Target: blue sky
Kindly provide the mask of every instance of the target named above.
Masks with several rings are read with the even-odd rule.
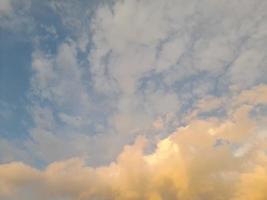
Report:
[[[218,148],[225,148],[228,153],[223,154],[225,161],[231,165],[241,157],[256,165],[250,169],[266,166],[260,157],[256,162],[251,152],[266,157],[266,144],[261,144],[266,138],[267,38],[267,3],[263,0],[202,0],[82,0],[51,0],[47,1],[35,0],[0,0],[0,178],[2,166],[22,161],[24,167],[46,174],[61,162],[64,167],[72,166],[80,168],[86,175],[89,168],[99,171],[102,192],[102,174],[107,172],[99,166],[105,166],[108,173],[115,174],[114,169],[125,169],[131,162],[127,158],[133,155],[134,165],[139,163],[140,159],[149,165],[149,174],[157,167],[164,171],[166,166],[161,163],[169,162],[169,156],[178,156],[181,169],[177,175],[184,181],[176,185],[182,190],[186,190],[184,198],[196,200],[192,193],[206,196],[199,191],[189,192],[183,187],[190,183],[190,177],[183,177],[184,170],[191,174],[190,169],[183,169],[180,158],[189,166],[194,165],[187,158],[196,159],[197,166],[203,166],[197,159],[197,150],[202,151],[211,156],[207,161],[218,176],[224,170],[228,173],[238,172],[240,177],[245,173],[244,169],[213,169]],[[36,194],[27,190],[22,197],[33,199]],[[168,198],[150,191],[150,199]],[[233,199],[230,193],[225,192],[225,199]],[[74,200],[84,190],[74,192]],[[208,196],[213,199],[215,188]],[[118,182],[124,181],[123,177],[118,176]],[[85,198],[94,198],[85,192]],[[56,195],[51,197],[62,199],[55,191]],[[119,199],[132,199],[122,195]],[[42,185],[44,180],[40,179],[36,181]],[[17,200],[11,195],[8,200]],[[197,136],[202,129],[204,135]],[[234,198],[244,200],[242,196]],[[206,171],[203,176],[209,176]],[[177,152],[181,149],[181,155]]]

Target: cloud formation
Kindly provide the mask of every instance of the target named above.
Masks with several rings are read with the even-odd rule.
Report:
[[[96,1],[72,0],[56,1],[0,0],[0,32],[16,38],[15,43],[27,40],[31,44],[29,48],[31,53],[28,75],[29,83],[26,103],[28,119],[23,119],[27,125],[25,137],[6,137],[0,132],[0,200],[133,200],[267,200],[267,174],[267,78],[267,27],[266,19],[267,1],[263,0],[128,0]],[[4,118],[8,122],[8,112],[15,113],[7,103],[0,99],[0,120]]]
[[[261,120],[256,120],[256,116],[250,114],[257,105],[267,105],[267,85],[260,85],[233,97],[227,111],[227,117],[223,119],[213,117],[201,120],[197,118],[191,119],[187,125],[179,127],[167,137],[158,141],[157,146],[152,153],[146,153],[145,147],[148,141],[143,137],[138,137],[133,145],[126,145],[116,160],[108,165],[93,168],[86,165],[83,159],[77,158],[52,163],[42,170],[34,168],[22,163],[16,162],[0,165],[0,199],[22,200],[27,199],[58,199],[81,200],[96,199],[126,200],[158,199],[167,200],[175,199],[190,200],[207,199],[240,200],[266,200],[267,174],[267,159],[266,150],[267,146],[266,137],[266,116],[261,116]],[[265,132],[260,131],[263,125]]]
[[[89,1],[51,1],[42,3],[28,0],[5,0],[3,9],[8,10],[8,5],[12,7],[8,17],[0,17],[0,26],[9,31],[17,32],[16,26],[24,31],[29,28],[30,33],[25,33],[32,41],[31,73],[27,107],[33,124],[26,130],[28,137],[17,146],[14,141],[1,139],[8,152],[0,158],[5,161],[18,160],[33,162],[40,160],[46,164],[60,159],[83,155],[91,158],[93,164],[98,163],[96,160],[111,161],[126,143],[132,142],[137,135],[145,133],[152,140],[165,137],[178,126],[185,124],[190,118],[202,115],[224,115],[225,107],[230,103],[226,100],[231,96],[261,83],[266,83],[266,24],[265,19],[267,4],[263,0],[232,2],[225,0],[216,1],[178,0],[165,1],[159,0],[138,1],[134,0],[93,2]],[[50,9],[52,21],[38,14],[41,9]],[[18,26],[21,19],[25,25]],[[243,8],[239,9],[242,3]]]

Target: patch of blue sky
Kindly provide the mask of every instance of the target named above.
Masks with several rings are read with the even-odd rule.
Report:
[[[256,105],[252,110],[250,113],[250,116],[253,118],[262,118],[267,116],[267,105],[265,104],[258,104],[260,105]]]
[[[45,2],[39,1],[33,1],[29,12],[27,12],[33,20],[27,21],[32,24],[30,26],[29,24],[20,30],[13,30],[8,28],[0,27],[0,97],[2,104],[0,107],[1,116],[0,123],[1,128],[0,133],[1,137],[12,138],[28,137],[28,128],[32,126],[32,120],[28,110],[31,103],[38,100],[30,95],[30,81],[32,73],[31,69],[32,55],[33,50],[38,47],[43,51],[52,54],[56,52],[58,45],[64,41],[68,34],[61,22],[60,17]],[[39,44],[36,46],[35,40],[38,36]],[[4,113],[8,113],[8,116],[3,117]],[[35,27],[32,29],[28,28],[30,27]]]
[[[146,91],[152,87],[153,90],[163,90],[167,92],[170,88],[167,84],[163,81],[164,77],[163,73],[158,73],[153,70],[148,72],[142,77],[140,79],[137,86],[137,91],[142,94],[145,94]]]
[[[204,94],[206,95],[208,94],[213,95],[214,93],[215,85],[215,81],[216,81],[214,77],[210,76],[210,74],[204,71],[202,72],[194,73],[184,77],[181,79],[179,79],[173,83],[172,87],[180,97],[189,98],[191,99],[192,97],[196,100]]]
[[[226,112],[225,108],[221,107],[222,108],[212,109],[214,110],[199,113],[198,116],[199,119],[203,119],[203,120],[215,117],[218,119],[222,119],[226,117],[227,116],[227,112]]]
[[[47,53],[52,54],[56,53],[58,47],[68,36],[68,32],[66,28],[62,23],[60,16],[55,12],[47,2],[43,1],[36,1],[38,2],[33,3],[31,13],[33,18],[34,18],[36,26],[35,35],[39,41],[38,40],[37,46],[39,49]]]
[[[10,113],[5,117],[1,117],[0,124],[1,128],[0,131],[0,135],[6,137],[21,137],[25,136],[26,132],[26,127],[28,126],[29,116],[27,112],[27,108],[28,102],[27,95],[30,83],[29,82],[29,78],[31,62],[31,58],[32,46],[29,41],[22,41],[18,39],[8,32],[1,30],[0,44],[0,102],[2,102],[2,106],[0,108],[0,112],[4,115],[6,113]]]

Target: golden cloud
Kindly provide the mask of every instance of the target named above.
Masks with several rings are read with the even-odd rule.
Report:
[[[17,200],[26,200],[36,199],[45,200],[49,199],[64,200],[142,200],[200,200],[204,199],[223,200],[267,200],[267,174],[266,137],[258,133],[258,122],[256,118],[251,117],[251,111],[257,104],[267,104],[267,86],[261,85],[250,90],[243,92],[238,96],[233,98],[232,102],[227,111],[227,117],[223,118],[193,119],[184,127],[179,127],[165,139],[160,140],[154,152],[150,154],[145,154],[144,149],[148,141],[142,136],[138,137],[133,145],[127,145],[115,161],[109,165],[95,168],[87,166],[83,160],[78,158],[52,163],[43,170],[36,169],[22,163],[16,162],[0,165],[0,199]]]

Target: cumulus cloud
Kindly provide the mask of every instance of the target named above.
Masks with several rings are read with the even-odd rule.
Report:
[[[266,200],[267,165],[266,150],[267,125],[266,106],[267,102],[266,69],[266,13],[267,5],[265,0],[218,1],[210,0],[118,0],[110,3],[88,4],[83,1],[52,1],[46,4],[60,20],[60,24],[42,25],[50,34],[59,33],[55,43],[56,48],[50,51],[40,48],[42,41],[33,48],[29,111],[34,125],[28,130],[29,136],[18,145],[0,137],[0,161],[6,164],[0,164],[0,200],[46,200],[50,199],[61,200],[114,200],[176,200],[201,200],[205,199],[226,200]],[[9,30],[19,24],[20,29],[24,24],[33,27],[30,14],[33,10],[30,0],[16,1],[0,0],[0,27]],[[45,163],[46,167],[41,169],[36,167],[36,160]],[[66,38],[62,38],[60,31],[66,31]],[[24,160],[20,162],[11,160]]]
[[[260,160],[262,164],[258,166],[256,166],[254,170],[250,172],[244,173],[241,175],[239,184],[237,185],[237,189],[236,194],[234,200],[241,200],[257,199],[261,200],[266,199],[267,195],[266,191],[267,181],[266,160],[266,154],[264,157],[260,158],[262,160]]]
[[[0,198],[5,199],[43,199],[65,199],[74,200],[97,199],[131,199],[135,200],[142,199],[186,199],[190,200],[205,199],[227,199],[232,200],[247,199],[264,200],[267,194],[265,189],[267,181],[267,157],[265,151],[267,147],[266,140],[262,140],[262,136],[258,131],[258,122],[250,113],[256,105],[267,103],[266,94],[261,92],[267,89],[267,85],[261,85],[232,98],[233,105],[229,106],[227,118],[222,119],[213,117],[206,119],[193,119],[185,126],[180,126],[167,137],[158,141],[157,146],[152,153],[146,153],[145,148],[148,142],[145,137],[138,137],[133,145],[126,145],[115,161],[106,166],[93,167],[87,166],[83,159],[77,158],[52,163],[42,170],[31,167],[25,164],[16,162],[0,165]],[[248,149],[240,155],[234,153],[249,143]],[[263,97],[258,101],[250,101],[256,94]]]

